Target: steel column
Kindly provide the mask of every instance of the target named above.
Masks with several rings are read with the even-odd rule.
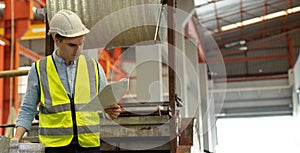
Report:
[[[54,45],[54,41],[51,35],[46,35],[45,44],[46,44],[45,51],[45,56],[51,55],[53,53],[55,44]],[[48,31],[50,27],[49,28],[47,13],[45,13],[46,27],[46,32],[48,32]]]
[[[168,29],[167,33],[168,39],[167,38],[168,44],[168,62],[169,86],[169,97],[171,113],[172,116],[170,122],[170,153],[176,153],[177,143],[178,142],[177,137],[177,127],[176,118],[175,91],[175,74],[174,70],[175,62],[174,60],[175,56],[175,33],[174,14],[175,4],[175,0],[168,0],[167,3],[168,8],[167,11],[167,21]]]
[[[3,84],[4,79],[0,78],[0,90],[3,90],[1,91],[0,92],[0,124],[3,124],[5,119],[4,118],[3,116],[4,112],[4,101],[3,94],[4,86],[4,82]],[[0,45],[0,71],[3,71],[4,69],[4,46]],[[0,134],[1,136],[4,132],[4,129],[0,129]]]

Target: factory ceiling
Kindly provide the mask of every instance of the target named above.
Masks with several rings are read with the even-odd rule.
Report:
[[[211,34],[214,38],[223,56],[227,71],[227,78],[248,77],[255,77],[262,76],[262,77],[287,74],[289,69],[293,67],[296,60],[299,54],[300,16],[300,0],[212,0],[195,0],[195,7],[199,21]]]

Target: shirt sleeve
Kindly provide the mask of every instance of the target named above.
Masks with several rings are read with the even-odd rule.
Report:
[[[35,64],[32,64],[31,68],[28,75],[27,86],[26,92],[21,104],[21,108],[19,112],[17,121],[16,122],[16,128],[17,126],[21,126],[24,127],[26,130],[30,130],[31,129],[31,125],[34,117],[37,113],[37,106],[39,102],[39,84],[37,76],[37,72],[35,66]]]
[[[101,65],[97,62],[98,66],[99,78],[99,86],[98,91],[101,91],[107,84],[107,79],[103,69]]]

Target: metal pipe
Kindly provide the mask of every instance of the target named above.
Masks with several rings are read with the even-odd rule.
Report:
[[[0,71],[0,78],[5,78],[12,77],[21,76],[28,75],[29,70],[9,70],[5,71]]]
[[[164,6],[163,5],[162,3],[159,11],[159,14],[157,22],[155,34],[154,38],[155,42],[157,40],[157,36],[158,34],[159,28],[161,21],[162,11]]]
[[[11,38],[10,55],[10,69],[13,70],[14,68],[14,62],[16,58],[14,57],[15,55],[15,48],[17,48],[15,44],[15,35],[16,37],[15,30],[15,16],[14,12],[15,10],[15,6],[14,1],[16,0],[11,0]],[[14,92],[14,88],[17,86],[14,86],[14,80],[13,78],[9,78],[10,83],[9,86],[10,87],[9,90],[10,90],[9,95],[9,110],[10,114],[14,109],[13,108]],[[7,119],[7,122],[9,122],[10,115]],[[5,131],[5,136],[7,132],[8,131]]]

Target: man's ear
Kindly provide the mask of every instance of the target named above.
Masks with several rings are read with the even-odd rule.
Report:
[[[61,41],[54,36],[56,35],[52,35],[52,37],[56,46],[58,46],[60,42]]]

